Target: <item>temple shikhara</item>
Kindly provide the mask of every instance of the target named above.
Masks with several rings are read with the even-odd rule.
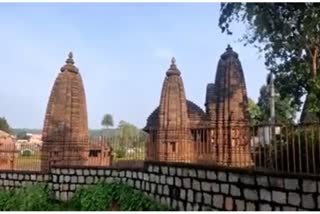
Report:
[[[52,164],[56,164],[65,166],[80,165],[98,165],[107,166],[111,164],[110,147],[109,149],[108,144],[101,144],[98,147],[97,143],[90,143],[88,136],[88,131],[87,112],[85,92],[82,79],[78,69],[74,64],[73,55],[70,53],[65,65],[61,69],[61,71],[55,81],[49,100],[45,117],[42,138],[43,141],[41,167],[43,171],[49,169]]]
[[[198,106],[191,101],[187,100],[180,70],[178,69],[174,57],[166,74],[162,89],[159,105],[148,118],[146,126],[144,130],[149,133],[146,155],[148,160],[187,162],[213,164],[219,164],[231,166],[253,166],[249,149],[250,143],[250,130],[247,93],[242,67],[237,54],[229,45],[225,53],[222,54],[218,64],[216,75],[215,82],[207,85],[205,105],[205,112]]]

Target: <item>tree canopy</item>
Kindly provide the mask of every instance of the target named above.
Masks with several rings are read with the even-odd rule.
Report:
[[[268,70],[275,74],[275,84],[282,98],[284,96],[293,108],[300,108],[302,103],[300,99],[303,95],[307,93],[310,101],[310,110],[314,112],[320,112],[320,80],[319,76],[320,62],[319,52],[320,46],[320,4],[314,3],[221,3],[221,12],[219,20],[219,25],[222,31],[228,34],[232,34],[231,23],[238,22],[242,22],[246,24],[246,32],[240,37],[240,41],[244,42],[244,46],[250,44],[257,48],[265,57],[265,64]]]
[[[102,122],[101,120],[101,125],[106,127],[107,128],[111,126],[112,127],[114,125],[113,120],[113,116],[110,114],[105,114],[103,117]]]
[[[3,132],[11,133],[11,129],[5,117],[0,117],[0,130],[5,131]]]

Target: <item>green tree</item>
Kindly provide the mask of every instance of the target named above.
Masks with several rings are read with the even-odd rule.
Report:
[[[5,131],[3,132],[11,133],[11,129],[5,117],[0,117],[0,130]]]
[[[262,113],[258,105],[250,98],[248,100],[248,107],[251,123],[252,124],[254,125],[259,123],[260,122],[261,122]]]
[[[275,121],[278,123],[286,124],[291,123],[293,123],[296,113],[296,109],[290,106],[290,103],[289,98],[285,97],[281,97],[277,91],[276,89],[275,92]],[[257,105],[260,110],[259,120],[262,122],[266,123],[269,121],[270,115],[270,95],[269,88],[267,85],[263,85],[260,89],[260,95],[258,99]]]
[[[111,114],[105,114],[101,122],[101,125],[105,127],[106,127],[107,130],[110,126],[112,127],[114,125],[113,120],[113,118]]]
[[[320,4],[314,3],[221,3],[221,12],[219,20],[219,25],[222,31],[232,35],[231,27],[231,23],[238,22],[246,23],[247,29],[244,35],[240,36],[240,40],[246,45],[250,44],[259,49],[259,51],[264,53],[265,59],[265,64],[268,70],[275,74],[275,84],[282,98],[284,96],[293,108],[300,108],[302,103],[300,99],[304,94],[308,94],[310,105],[310,111],[316,112],[319,117],[320,109],[320,75],[318,75],[320,67],[320,59],[319,55],[320,45]]]

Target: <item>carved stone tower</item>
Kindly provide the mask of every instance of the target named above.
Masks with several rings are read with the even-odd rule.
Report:
[[[56,79],[52,89],[47,108],[42,136],[43,143],[42,160],[42,170],[48,170],[51,164],[72,165],[81,165],[85,164],[87,157],[86,150],[88,143],[88,134],[87,113],[85,93],[81,76],[77,67],[75,67],[72,53],[69,53],[69,57],[66,61],[66,65],[61,68],[61,71]]]
[[[154,136],[149,145],[149,152],[148,156],[152,156],[161,161],[178,161],[189,162],[194,159],[192,149],[191,137],[189,125],[188,110],[184,87],[182,79],[180,75],[181,74],[175,63],[175,58],[173,58],[169,69],[166,74],[162,89],[159,107],[157,111],[157,128],[156,136]]]
[[[249,150],[250,138],[250,130],[247,93],[244,76],[241,64],[238,58],[238,54],[232,50],[232,49],[229,45],[225,53],[221,55],[218,65],[214,87],[214,93],[209,101],[207,113],[215,128],[214,139],[214,158],[217,162],[225,165],[242,166],[248,166],[252,165],[251,155]]]

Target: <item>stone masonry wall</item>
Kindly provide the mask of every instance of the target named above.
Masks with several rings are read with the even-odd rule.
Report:
[[[38,182],[48,182],[55,193],[56,198],[62,200],[66,200],[71,197],[77,188],[96,183],[100,181],[110,182],[115,181],[122,181],[160,202],[168,205],[174,209],[179,210],[236,210],[240,211],[271,210],[320,210],[320,177],[312,176],[305,176],[259,172],[213,167],[202,167],[195,165],[161,163],[147,162],[144,168],[136,169],[71,168],[56,168],[51,170],[50,175],[2,172],[0,175],[0,186],[7,189],[19,187],[22,185]]]

